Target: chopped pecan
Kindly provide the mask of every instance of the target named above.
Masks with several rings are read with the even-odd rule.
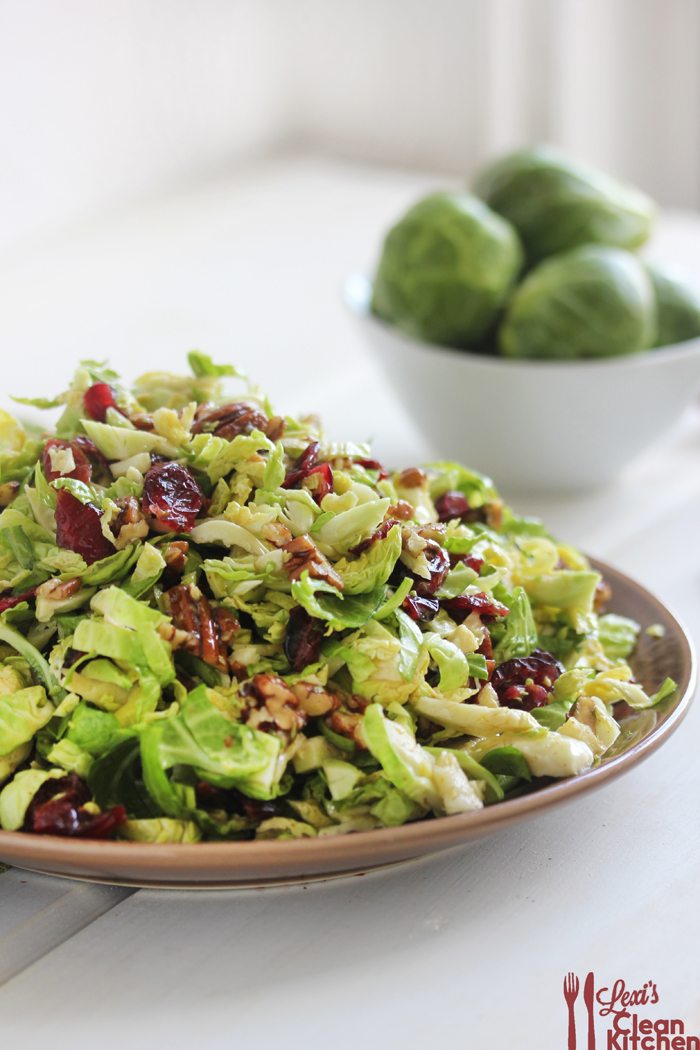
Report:
[[[292,685],[292,689],[298,699],[300,707],[308,717],[314,717],[325,715],[336,710],[340,705],[339,698],[333,694],[326,691],[322,686],[308,682],[301,681]]]
[[[161,552],[168,568],[173,572],[181,575],[184,570],[189,550],[189,542],[184,540],[176,540],[164,545]]]
[[[273,544],[275,547],[282,548],[293,539],[293,534],[287,527],[280,522],[273,521],[265,525],[262,530],[262,538]]]
[[[20,483],[17,481],[8,481],[0,485],[0,509],[10,505],[16,497],[20,487]]]
[[[285,430],[286,424],[283,418],[279,416],[274,416],[269,419],[265,432],[268,438],[272,441],[277,441],[281,439]]]
[[[394,504],[390,505],[388,512],[388,516],[403,521],[407,521],[412,519],[414,515],[414,509],[408,501],[400,499]]]
[[[79,578],[73,578],[66,580],[62,580],[54,578],[46,581],[37,587],[36,592],[37,597],[54,602],[63,601],[74,595],[81,588],[81,582]]]
[[[362,716],[359,712],[355,712],[339,709],[331,713],[325,720],[329,728],[334,732],[349,739],[360,749],[366,750],[367,746],[362,735]]]
[[[248,702],[242,713],[242,720],[253,728],[268,732],[279,732],[290,738],[306,724],[307,716],[300,706],[299,700],[293,691],[279,676],[265,673],[256,675],[240,687],[240,694]]]
[[[117,501],[120,511],[113,524],[112,529],[117,550],[122,550],[130,543],[148,536],[148,524],[135,497],[130,496]]]
[[[612,589],[606,580],[601,579],[596,586],[594,597],[594,609],[596,613],[604,613],[608,604],[612,597]]]
[[[242,403],[231,403],[221,406],[202,405],[198,410],[196,419],[192,427],[192,434],[207,432],[225,439],[230,440],[241,434],[250,434],[254,429],[264,433],[272,440],[277,440],[284,433],[284,421],[279,417],[268,418],[264,413],[248,404]]]
[[[227,609],[212,609],[206,597],[193,585],[179,585],[168,589],[164,596],[166,605],[175,627],[187,634],[186,640],[182,643],[182,647],[223,672],[228,671],[227,649],[238,625],[237,619]]]
[[[130,417],[131,422],[137,430],[149,432],[153,431],[155,427],[154,421],[151,416],[143,413],[135,414]]]
[[[283,550],[290,556],[285,564],[286,570],[291,579],[299,579],[303,571],[308,571],[310,576],[319,579],[323,579],[342,591],[344,587],[343,581],[330,563],[316,546],[308,535],[301,535],[283,546]]]
[[[412,467],[404,470],[400,473],[397,479],[397,485],[401,488],[409,489],[422,487],[427,482],[427,474],[420,468],[416,467]]]

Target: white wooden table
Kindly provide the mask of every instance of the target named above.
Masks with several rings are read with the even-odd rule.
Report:
[[[700,1029],[698,877],[700,872],[698,705],[674,739],[642,766],[609,788],[475,846],[389,872],[298,888],[193,894],[95,887],[11,870],[0,876],[0,1032],[4,1046],[67,1048],[145,1046],[224,1048],[431,1046],[535,1050],[556,1050],[566,1044],[561,980],[568,969],[638,986],[656,980],[666,1016],[683,1016],[690,1032]],[[403,173],[358,169],[309,158],[291,158],[135,211],[112,216],[0,263],[0,341],[5,407],[10,393],[52,393],[81,356],[109,357],[130,377],[150,366],[179,368],[193,345],[246,367],[288,410],[320,408],[333,435],[374,436],[380,457],[403,465],[429,456],[416,421],[405,417],[343,313],[338,291],[346,272],[369,264],[378,232],[409,200],[435,180]],[[637,577],[679,612],[697,638],[700,627],[700,470],[700,417],[691,411],[665,445],[642,461],[614,489],[573,499],[518,499],[525,512],[540,512],[556,531]],[[657,255],[699,263],[700,222],[690,216],[666,219],[654,248]]]

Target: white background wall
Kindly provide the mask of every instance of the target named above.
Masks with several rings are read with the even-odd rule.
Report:
[[[467,173],[485,156],[521,143],[548,139],[639,183],[664,204],[700,207],[700,3],[696,0],[293,0],[116,0],[110,4],[78,0],[0,0],[0,247],[16,245],[104,209],[232,168],[265,151],[298,148],[455,174]]]

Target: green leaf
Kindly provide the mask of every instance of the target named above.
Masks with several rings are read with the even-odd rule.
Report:
[[[325,581],[312,578],[305,569],[299,580],[292,581],[291,589],[292,597],[313,617],[328,621],[331,630],[341,630],[349,628],[359,628],[368,622],[383,602],[386,590],[383,585],[366,594],[346,596]]]
[[[439,669],[439,687],[442,692],[452,692],[465,686],[469,678],[469,665],[466,655],[452,642],[433,633],[423,636],[431,657]]]
[[[398,659],[398,669],[403,678],[409,681],[413,679],[417,670],[423,645],[423,635],[416,623],[401,609],[396,609],[395,616],[399,631],[400,649]]]
[[[0,755],[5,755],[13,751],[19,746],[32,740],[35,734],[53,718],[54,708],[49,700],[43,687],[39,686],[32,686],[27,688],[0,696]]]
[[[374,615],[374,619],[381,621],[386,619],[398,609],[400,608],[403,602],[412,589],[414,582],[411,577],[405,577],[391,596],[382,604]]]
[[[284,480],[286,472],[284,458],[284,447],[280,441],[275,445],[274,449],[268,457],[263,476],[263,489],[270,490],[274,490],[280,487]]]
[[[6,623],[4,619],[0,617],[0,640],[14,649],[26,660],[34,676],[42,683],[53,700],[60,701],[66,694],[44,657],[28,639]]]
[[[640,630],[639,623],[629,618],[615,614],[606,614],[598,618],[598,637],[606,656],[612,660],[625,660],[635,648]]]
[[[528,764],[520,750],[515,747],[510,746],[494,748],[481,758],[481,765],[491,772],[497,775],[514,777],[530,781],[532,777]]]
[[[187,358],[190,368],[194,376],[198,378],[202,377],[237,376],[242,375],[230,364],[219,365],[215,364],[207,354],[197,350],[193,350],[188,353]]]
[[[529,598],[523,587],[518,586],[514,589],[511,599],[507,602],[509,611],[502,628],[503,632],[498,640],[494,650],[494,656],[498,663],[517,657],[529,656],[537,646],[538,636]]]
[[[124,804],[130,817],[146,818],[158,815],[160,811],[147,790],[142,778],[140,750],[138,738],[132,737],[121,741],[94,761],[87,775],[88,784],[98,805],[105,809],[117,804]]]
[[[544,706],[532,710],[533,717],[543,726],[552,731],[559,729],[567,719],[568,713],[572,706],[573,700],[566,699],[562,700],[556,700]]]
[[[344,582],[344,595],[351,595],[367,593],[387,582],[401,554],[402,544],[400,525],[394,525],[385,538],[372,543],[368,550],[353,558],[343,557],[333,566]]]

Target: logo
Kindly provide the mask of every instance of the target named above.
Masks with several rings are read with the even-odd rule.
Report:
[[[650,979],[640,988],[628,988],[623,979],[617,979],[611,984],[597,986],[594,973],[589,971],[583,983],[582,1003],[585,1012],[583,1024],[579,1024],[577,1041],[577,1003],[581,989],[578,976],[570,971],[564,979],[563,992],[568,1018],[568,1033],[567,1050],[700,1050],[700,1037],[686,1032],[682,1019],[658,1016],[661,1000],[656,983]],[[582,1010],[579,1003],[579,1023]]]

